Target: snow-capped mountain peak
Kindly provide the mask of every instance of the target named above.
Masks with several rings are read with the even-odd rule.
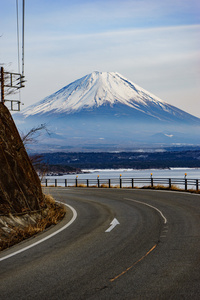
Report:
[[[103,149],[102,146],[109,150],[111,149],[124,149],[132,147],[139,143],[148,143],[152,144],[165,143],[173,145],[177,143],[196,143],[200,140],[199,137],[200,119],[193,116],[163,101],[127,79],[118,73],[112,72],[94,72],[75,81],[37,103],[14,115],[13,116],[21,131],[33,128],[38,124],[46,124],[53,135],[41,141],[44,145],[44,149],[49,149],[49,145],[53,145],[52,152],[56,149],[71,149],[74,147],[75,151],[82,149]]]
[[[115,104],[122,104],[149,114],[147,107],[151,104],[161,107],[165,110],[168,110],[167,104],[163,101],[127,79],[118,73],[116,72],[98,72],[96,71],[79,79],[66,86],[55,93],[47,97],[41,101],[35,104],[30,106],[22,112],[26,116],[51,112],[53,111],[57,113],[72,113],[77,112],[83,109],[91,109],[94,107],[99,107],[103,105],[110,105],[111,107]]]

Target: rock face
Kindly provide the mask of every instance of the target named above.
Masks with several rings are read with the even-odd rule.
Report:
[[[38,211],[44,203],[40,180],[32,165],[16,127],[9,111],[4,105],[3,103],[0,103],[0,215],[13,214],[18,214],[28,212]]]

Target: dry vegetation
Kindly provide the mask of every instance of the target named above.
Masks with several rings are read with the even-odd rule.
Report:
[[[175,185],[171,185],[171,187],[170,187],[166,185],[157,184],[152,187],[151,185],[145,186],[140,187],[135,185],[134,187],[128,186],[122,186],[122,188],[127,189],[149,189],[160,190],[164,190],[188,192],[193,193],[200,194],[200,190],[197,191],[196,189],[188,189],[186,190]],[[100,184],[100,188],[113,188],[118,189],[120,188],[120,185],[111,185],[109,186],[108,182],[106,185],[106,183],[104,184]],[[85,184],[78,184],[77,187],[85,188],[88,186]],[[96,185],[89,185],[89,188],[98,188],[98,186]],[[47,187],[55,187],[55,185],[50,185]],[[77,185],[73,186],[76,187],[76,186]]]
[[[0,225],[4,225],[0,227],[0,251],[5,249],[26,239],[38,233],[43,231],[47,228],[58,223],[64,216],[66,212],[66,208],[63,206],[55,202],[55,200],[49,195],[45,195],[46,208],[39,213],[28,216],[21,216],[21,218],[18,217],[18,223],[12,222],[6,223],[4,217],[4,221],[0,220]],[[12,217],[10,214],[9,220],[16,220],[16,217]]]
[[[200,191],[198,191],[194,189],[187,189],[187,190],[180,188],[175,185],[172,185],[171,188],[167,187],[168,186],[160,185],[159,184],[152,187],[153,186],[145,186],[140,189],[148,189],[163,190],[177,191],[184,192],[182,191],[187,192],[193,193],[200,194]]]

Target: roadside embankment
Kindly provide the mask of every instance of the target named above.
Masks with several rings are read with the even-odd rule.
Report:
[[[0,190],[0,250],[7,248],[41,231],[54,224],[57,224],[63,217],[65,213],[65,209],[61,205],[56,203],[52,198],[43,194],[39,177],[34,169],[11,115],[6,106],[1,101],[0,106]]]
[[[47,228],[58,223],[64,216],[66,212],[66,208],[60,204],[56,203],[54,199],[49,195],[44,195],[45,203],[45,208],[39,211],[34,211],[30,213],[19,214],[17,215],[12,214],[6,215],[0,215],[0,251],[5,249],[18,243],[28,238],[33,236],[38,233],[43,231]]]

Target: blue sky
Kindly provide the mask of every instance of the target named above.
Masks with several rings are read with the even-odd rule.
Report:
[[[38,101],[73,81],[93,71],[115,71],[120,73],[125,77],[169,103],[200,117],[200,108],[199,103],[200,87],[199,83],[200,75],[200,2],[196,0],[127,0],[121,1],[117,0],[85,1],[75,0],[71,1],[57,0],[26,0],[25,37],[25,62],[26,88],[21,91],[21,99],[25,107]],[[16,15],[16,0],[2,0],[0,14],[0,60],[10,71],[18,71],[17,56]],[[18,0],[20,6],[22,1]]]

